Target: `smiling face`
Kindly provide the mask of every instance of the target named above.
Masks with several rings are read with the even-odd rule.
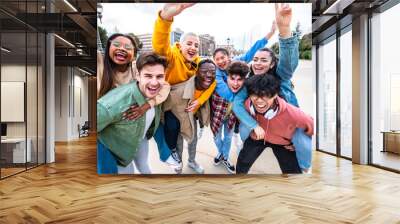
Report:
[[[199,38],[196,36],[191,35],[187,35],[184,39],[185,40],[181,41],[179,47],[185,59],[189,61],[193,61],[198,55],[199,47]]]
[[[272,69],[275,64],[272,60],[272,58],[270,52],[264,51],[257,51],[254,57],[253,58],[252,68],[255,75],[265,74],[267,72],[271,69]]]
[[[203,90],[208,89],[215,79],[216,66],[214,64],[206,62],[206,63],[201,64],[197,73],[196,80],[196,86],[199,90]]]
[[[230,63],[230,59],[228,55],[221,51],[217,51],[219,52],[215,53],[214,60],[219,69],[226,70],[228,66]]]
[[[274,97],[260,96],[254,95],[250,95],[250,99],[254,107],[257,112],[263,114],[272,106],[277,95],[273,96]]]
[[[228,75],[227,80],[227,82],[228,86],[233,93],[237,93],[242,87],[244,84],[245,78],[240,76],[241,75],[235,74],[231,74],[233,75]]]
[[[145,65],[139,73],[139,75],[137,79],[138,81],[138,85],[141,92],[146,98],[153,98],[158,95],[158,94],[162,87],[164,83],[165,77],[165,69],[163,65],[159,64],[154,64],[156,65]]]
[[[109,56],[110,58],[115,64],[120,65],[124,65],[129,63],[133,61],[134,57],[134,46],[130,39],[126,37],[122,36],[119,36],[114,39],[111,42],[109,50]]]

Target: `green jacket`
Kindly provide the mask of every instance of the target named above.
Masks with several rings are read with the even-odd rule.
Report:
[[[133,121],[127,121],[122,119],[122,113],[134,104],[142,105],[147,102],[138,87],[136,81],[127,84],[123,85],[110,91],[99,99],[97,101],[97,124],[98,140],[106,146],[113,154],[116,158],[118,162],[124,166],[127,166],[133,159],[144,135],[145,119],[145,115]],[[154,134],[159,124],[161,111],[160,106],[155,106],[155,117],[146,135],[149,140]]]

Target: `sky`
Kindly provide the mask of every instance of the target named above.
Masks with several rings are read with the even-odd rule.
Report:
[[[178,28],[186,32],[193,32],[197,34],[209,34],[214,36],[217,45],[222,44],[227,44],[227,39],[230,38],[230,44],[233,44],[237,50],[243,50],[247,49],[257,40],[265,36],[269,31],[275,16],[274,3],[198,3],[191,7],[186,9],[174,18],[172,30]],[[103,15],[101,23],[97,23],[106,29],[109,35],[117,31],[123,33],[145,34],[153,32],[154,24],[158,11],[163,8],[164,3],[103,3]],[[298,21],[300,24],[300,28],[303,34],[311,32],[311,3],[294,3],[289,5],[291,5],[293,14],[292,21],[292,29],[294,30]],[[271,45],[278,40],[278,30],[267,46]]]

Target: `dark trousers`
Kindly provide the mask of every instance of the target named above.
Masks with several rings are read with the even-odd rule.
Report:
[[[236,121],[234,128],[234,133],[239,134],[239,124],[241,123],[237,122]]]
[[[247,174],[255,161],[259,157],[266,147],[271,147],[275,156],[277,159],[280,167],[283,173],[302,173],[297,160],[295,151],[290,151],[285,148],[281,145],[277,145],[266,142],[264,144],[264,140],[253,140],[250,136],[245,140],[242,151],[240,151],[236,165],[236,174]]]
[[[168,146],[171,150],[176,150],[177,144],[178,136],[180,133],[180,123],[179,121],[174,114],[170,111],[166,111],[164,114],[164,133],[166,142]]]

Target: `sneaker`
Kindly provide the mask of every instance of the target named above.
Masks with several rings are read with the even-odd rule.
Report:
[[[183,163],[182,162],[182,161],[178,153],[176,152],[178,151],[171,151],[171,155],[174,160],[179,164]]]
[[[214,165],[216,166],[220,164],[223,159],[223,158],[222,154],[219,153],[217,157],[214,158]]]
[[[195,171],[195,172],[199,174],[203,174],[204,173],[204,169],[195,161],[191,162],[190,160],[188,163],[188,165],[189,167]]]
[[[165,162],[167,165],[175,169],[176,168],[182,165],[180,164],[182,163],[180,163],[174,159],[175,158],[171,155],[170,155]]]
[[[230,160],[224,159],[222,161],[223,164],[226,168],[229,173],[234,174],[235,172],[235,167],[228,161]]]
[[[173,170],[177,173],[175,174],[181,174],[183,169],[182,170],[182,166],[178,166],[180,167],[177,167]],[[182,164],[182,163],[181,162],[181,164]]]

